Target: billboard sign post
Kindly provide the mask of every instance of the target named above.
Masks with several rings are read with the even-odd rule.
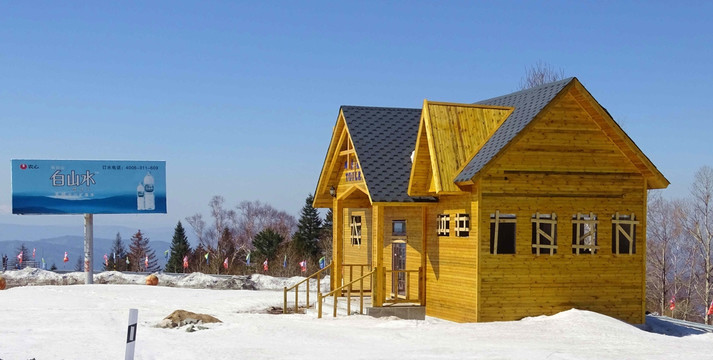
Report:
[[[12,214],[84,214],[85,234],[84,259],[84,268],[87,275],[86,283],[90,285],[93,281],[92,255],[93,251],[93,214],[131,214],[166,213],[166,170],[165,161],[114,161],[92,160],[37,160],[15,159],[12,162]]]

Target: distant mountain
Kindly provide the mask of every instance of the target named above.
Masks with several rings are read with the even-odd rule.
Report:
[[[36,249],[36,255],[35,259],[39,264],[44,257],[48,270],[54,263],[59,270],[74,270],[78,257],[84,258],[84,236],[64,235],[66,236],[55,237],[32,241],[23,241],[13,240],[0,242],[0,255],[5,254],[10,258],[10,263],[14,263],[13,258],[18,255],[18,250],[23,243],[30,253],[30,258],[33,249]],[[112,257],[111,251],[114,235],[110,238],[101,238],[95,236],[93,243],[94,247],[93,266],[94,270],[98,271],[103,269],[104,259],[103,260],[104,253]],[[160,267],[164,268],[167,261],[163,253],[170,248],[170,237],[169,242],[165,241],[155,240],[151,235],[146,233],[150,240],[149,244],[154,251]],[[127,250],[132,233],[125,235],[122,232],[122,239]],[[64,251],[68,252],[69,262],[63,263]]]
[[[65,236],[76,236],[83,237],[84,231],[83,226],[50,225],[44,226],[7,224],[0,224],[0,247],[2,242],[9,241],[34,241]],[[100,238],[114,239],[117,233],[121,233],[122,239],[129,239],[139,228],[133,228],[125,226],[111,225],[94,225],[94,235],[95,239]],[[161,227],[157,228],[140,228],[143,233],[153,241],[160,241],[171,242],[174,230],[172,227]],[[196,242],[189,228],[186,232],[192,247]]]

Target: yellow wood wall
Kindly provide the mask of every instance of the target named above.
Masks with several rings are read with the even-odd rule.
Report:
[[[466,164],[506,117],[512,112],[512,108],[497,108],[480,105],[464,104],[436,103],[424,101],[424,111],[426,118],[427,133],[432,138],[431,159],[436,161],[432,168],[437,169],[436,180],[440,182],[439,192],[458,192],[461,190],[451,181],[457,174],[459,169]]]
[[[478,321],[513,320],[532,315],[551,314],[572,308],[592,310],[633,323],[644,322],[645,224],[646,184],[641,174],[577,104],[571,96],[567,95],[529,128],[526,133],[502,155],[480,180],[482,202],[480,222],[479,259],[480,291]],[[516,254],[490,255],[490,214],[496,212],[517,214],[516,235]],[[558,214],[557,235],[558,248],[556,256],[531,254],[532,235],[531,216],[537,212]],[[597,242],[600,248],[597,254],[572,255],[572,215],[591,212],[598,216]],[[635,215],[640,224],[636,228],[636,255],[612,255],[612,217],[616,212]]]
[[[393,257],[392,244],[396,241],[406,241],[406,270],[417,270],[422,264],[423,242],[423,216],[422,207],[414,206],[395,207],[387,206],[384,210],[383,232],[384,236],[384,266],[387,270],[391,270],[393,265]],[[392,220],[406,220],[406,236],[392,236]],[[408,285],[410,298],[415,299],[418,297],[418,273],[412,274]],[[386,294],[392,293],[392,277],[388,274],[386,280]]]
[[[369,264],[364,269],[364,273],[371,271],[372,265],[372,210],[369,208],[344,208],[343,233],[343,247],[344,253],[342,258],[344,265],[365,264]],[[351,216],[361,216],[362,228],[362,241],[360,246],[352,245],[351,240]],[[343,279],[345,284],[352,280],[348,268],[344,267]],[[358,279],[360,272],[360,268],[354,268],[353,273],[353,278]],[[366,290],[370,288],[370,282],[366,281],[365,285]],[[358,286],[354,286],[353,289],[358,289]]]
[[[477,210],[478,204],[476,195],[469,194],[465,196],[441,196],[439,202],[427,208],[426,221],[426,314],[432,316],[459,322],[471,322],[478,321],[476,309],[477,303],[477,262],[478,257],[477,238],[478,231]],[[470,237],[455,237],[453,215],[457,213],[470,213]],[[437,214],[451,214],[450,236],[437,236]]]

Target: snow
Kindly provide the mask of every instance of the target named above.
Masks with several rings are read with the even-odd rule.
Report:
[[[34,269],[2,273],[11,287],[0,292],[0,359],[117,359],[124,355],[129,308],[138,308],[139,314],[135,359],[224,359],[247,358],[274,359],[311,359],[329,357],[344,359],[382,359],[386,358],[427,359],[713,359],[713,333],[695,334],[666,325],[666,332],[672,336],[643,331],[636,327],[597,313],[573,309],[555,315],[526,318],[519,321],[467,324],[460,324],[428,317],[423,321],[355,316],[332,318],[326,309],[324,318],[318,320],[314,309],[302,314],[274,315],[266,313],[269,307],[282,307],[284,286],[291,286],[304,278],[275,278],[263,275],[235,277],[200,274],[175,275],[159,274],[159,286],[143,286],[145,276],[108,272],[95,274],[95,285],[61,285],[84,283],[84,273],[60,274]],[[161,320],[177,309],[213,315],[223,323],[204,324],[205,330],[186,332],[186,328],[166,329],[155,327]],[[258,290],[235,290],[240,287],[251,287]],[[310,290],[317,289],[314,282]]]

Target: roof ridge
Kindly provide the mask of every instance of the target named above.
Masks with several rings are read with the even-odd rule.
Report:
[[[375,109],[384,110],[415,110],[420,111],[423,109],[419,108],[415,108],[395,107],[384,107],[372,106],[350,105],[341,105],[340,108],[364,109],[370,109],[377,110]]]
[[[490,102],[499,99],[511,96],[521,95],[530,92],[535,92],[543,88],[551,86],[557,86],[563,83],[568,83],[576,77],[569,77],[564,79],[563,79],[543,84],[529,88],[517,91],[507,94],[491,98],[478,101],[473,103],[474,104],[485,105],[486,102]]]

